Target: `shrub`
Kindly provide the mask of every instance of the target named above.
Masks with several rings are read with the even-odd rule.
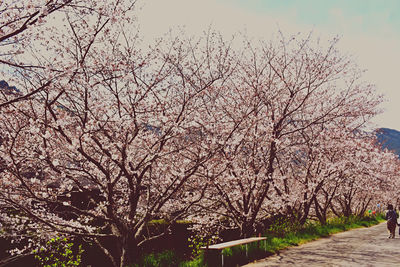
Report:
[[[174,251],[170,250],[168,250],[158,253],[153,253],[146,255],[142,258],[138,264],[135,264],[131,266],[133,267],[163,267],[178,266],[179,262],[179,260]]]
[[[211,244],[215,243],[218,239],[219,238],[215,236],[209,237],[197,236],[193,236],[188,239],[189,243],[190,241],[189,247],[190,247],[192,251],[191,252],[192,258],[196,258],[200,256],[202,252],[201,249],[201,247],[206,246],[209,244]]]
[[[46,248],[41,248],[40,251],[36,251],[35,259],[40,262],[40,266],[49,267],[64,267],[79,266],[81,262],[81,257],[84,251],[81,244],[79,246],[75,256],[72,247],[73,247],[73,242],[68,242],[68,238],[62,238],[58,237],[52,239],[46,243]]]

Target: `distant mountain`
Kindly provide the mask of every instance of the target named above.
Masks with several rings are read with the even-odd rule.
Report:
[[[9,95],[11,94],[16,95],[20,94],[20,90],[18,89],[14,86],[9,86],[9,85],[6,81],[2,80],[0,80],[0,90],[4,92],[4,93]]]
[[[385,128],[381,128],[376,130],[376,134],[378,141],[382,146],[383,148],[387,148],[395,153],[400,156],[400,131],[395,130],[393,129]]]

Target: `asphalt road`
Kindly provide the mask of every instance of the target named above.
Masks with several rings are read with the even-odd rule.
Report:
[[[347,266],[396,266],[400,267],[400,238],[398,234],[398,228],[396,228],[396,235],[395,239],[388,239],[388,234],[385,222],[369,228],[362,228],[336,234],[329,237],[310,242],[297,247],[292,247],[282,251],[278,254],[272,256],[262,260],[245,265],[247,267],[282,266]]]

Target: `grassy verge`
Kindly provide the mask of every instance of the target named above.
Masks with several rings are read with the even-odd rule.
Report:
[[[252,243],[247,246],[247,254],[245,246],[239,246],[223,250],[226,266],[234,266],[237,264],[242,264],[271,255],[278,251],[288,247],[300,245],[322,237],[341,232],[357,228],[372,226],[384,221],[384,217],[379,214],[373,217],[368,216],[363,218],[352,217],[348,218],[335,218],[331,219],[324,225],[314,222],[310,222],[298,229],[284,234],[268,231],[263,235],[267,237],[266,242]],[[171,250],[162,253],[146,255],[137,266],[150,267],[156,266],[161,267],[177,266],[182,267],[202,267],[207,266],[204,259],[204,254],[193,260],[187,261],[180,261]],[[217,266],[220,261],[220,255],[214,255],[214,259],[211,257],[211,266]],[[210,261],[210,256],[207,260]]]
[[[272,234],[267,234],[266,250],[271,253],[275,253],[277,251],[291,246],[295,246],[315,240],[322,237],[326,237],[333,234],[353,229],[364,227],[369,227],[377,224],[381,222],[385,221],[382,215],[378,215],[375,217],[370,217],[358,218],[354,217],[346,218],[334,218],[329,220],[326,225],[321,225],[318,223],[309,223],[297,231],[293,232],[286,233],[284,237],[277,237]]]

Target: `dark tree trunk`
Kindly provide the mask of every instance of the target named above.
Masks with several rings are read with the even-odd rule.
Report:
[[[300,217],[299,220],[300,225],[304,225],[306,222],[309,216],[311,206],[314,201],[315,196],[313,196],[311,200],[310,200],[304,204],[303,212]]]
[[[251,221],[247,221],[243,223],[240,230],[240,234],[241,238],[247,238],[253,236],[255,233],[255,228],[253,224]]]
[[[321,225],[325,225],[327,221],[327,217],[326,215],[327,211],[326,207],[324,208],[322,208],[320,204],[318,202],[317,198],[314,198],[315,209],[316,215]]]

